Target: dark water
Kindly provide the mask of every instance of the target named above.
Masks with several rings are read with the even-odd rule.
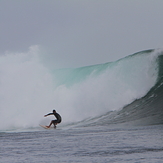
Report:
[[[57,129],[47,130],[42,129],[38,129],[38,131],[10,133],[0,133],[0,162],[7,163],[22,163],[31,162],[29,163],[62,162],[60,163],[67,162],[73,163],[80,162],[94,162],[103,163],[110,162],[114,163],[115,162],[124,163],[128,162],[137,163],[162,163],[163,157],[163,125],[159,125],[139,127],[130,127],[125,124],[124,126],[96,127],[83,127],[70,129],[66,129],[61,127]]]

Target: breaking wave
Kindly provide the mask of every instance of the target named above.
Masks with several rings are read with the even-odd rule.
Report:
[[[63,121],[62,125],[70,123],[77,123],[81,121],[80,125],[104,125],[121,123],[134,121],[138,124],[163,124],[163,110],[162,112],[163,104],[162,100],[163,92],[162,84],[163,68],[163,50],[147,50],[133,54],[114,62],[110,62],[102,64],[77,68],[59,69],[52,69],[48,68],[40,57],[38,48],[35,46],[30,48],[28,52],[24,53],[9,53],[0,56],[0,113],[1,117],[0,122],[4,125],[0,127],[0,130],[8,130],[20,128],[35,128],[41,123],[47,124],[52,117],[43,118],[43,115],[50,112],[55,108],[62,116]]]

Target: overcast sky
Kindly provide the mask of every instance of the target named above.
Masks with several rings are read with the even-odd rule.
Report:
[[[40,45],[40,53],[44,54],[44,58],[51,64],[56,63],[57,66],[64,67],[78,67],[114,61],[139,51],[154,48],[162,48],[163,42],[163,0],[0,0],[0,53],[3,54],[7,51],[14,52],[26,52],[30,46],[36,45]]]

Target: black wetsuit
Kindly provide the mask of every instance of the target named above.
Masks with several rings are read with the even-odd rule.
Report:
[[[58,113],[54,113],[54,117],[55,116],[57,120],[56,121],[57,123],[61,123],[62,120],[60,115]]]
[[[57,119],[52,121],[55,126],[57,123],[61,123],[62,119],[60,115],[57,113],[50,113],[46,115],[54,115],[56,118]]]

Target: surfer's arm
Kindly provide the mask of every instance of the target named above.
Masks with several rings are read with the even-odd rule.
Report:
[[[53,115],[53,113],[49,113],[49,114],[44,115],[44,117],[51,115]]]

